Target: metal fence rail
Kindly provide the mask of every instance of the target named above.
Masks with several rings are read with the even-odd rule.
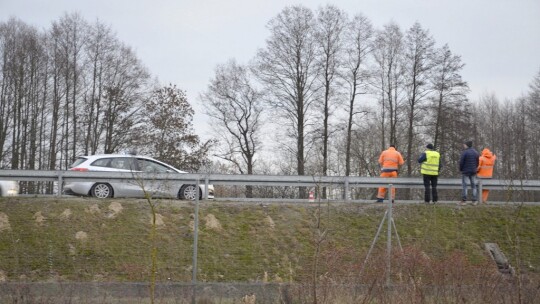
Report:
[[[350,188],[366,188],[387,187],[391,186],[395,188],[423,188],[423,180],[419,178],[390,178],[347,176],[316,176],[276,175],[252,175],[192,173],[187,174],[169,173],[149,173],[135,172],[131,173],[117,172],[101,172],[95,171],[91,172],[40,170],[0,170],[0,180],[33,181],[47,181],[58,182],[60,186],[63,182],[84,181],[107,182],[124,182],[136,179],[156,181],[179,181],[189,183],[200,183],[218,185],[284,186],[295,187],[315,187],[338,186],[343,187],[345,194],[345,200],[349,200]],[[540,180],[510,180],[478,179],[479,193],[482,189],[499,190],[540,191]],[[438,189],[461,189],[462,181],[458,178],[439,178],[438,183]]]

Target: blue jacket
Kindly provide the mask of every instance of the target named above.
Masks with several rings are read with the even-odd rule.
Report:
[[[464,150],[461,155],[459,163],[459,168],[461,173],[465,175],[476,175],[479,161],[479,155],[477,151],[473,148],[472,147]]]

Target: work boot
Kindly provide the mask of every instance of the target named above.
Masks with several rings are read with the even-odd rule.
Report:
[[[376,203],[383,203],[384,200],[381,198],[377,198]]]

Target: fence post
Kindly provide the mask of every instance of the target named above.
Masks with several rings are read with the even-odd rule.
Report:
[[[393,204],[394,199],[392,195],[393,185],[389,184],[388,188],[389,192],[388,206],[387,231],[387,273],[386,277],[387,281],[387,286],[390,287],[391,281],[391,252],[392,244],[391,240],[392,236],[392,226],[393,216],[392,212]]]
[[[199,196],[197,191],[195,202],[194,223],[194,239],[193,243],[192,274],[192,285],[193,289],[192,298],[192,303],[196,303],[197,281],[197,271],[198,249],[198,235],[199,213]],[[196,189],[198,189],[199,185],[199,178],[195,181]]]

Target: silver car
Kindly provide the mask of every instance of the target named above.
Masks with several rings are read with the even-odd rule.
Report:
[[[73,194],[89,196],[100,198],[123,197],[145,197],[145,193],[149,193],[153,197],[159,197],[176,198],[190,200],[195,200],[197,194],[201,199],[203,196],[205,185],[184,184],[180,181],[163,181],[141,180],[136,178],[136,173],[187,173],[187,172],[179,170],[167,164],[146,156],[141,156],[118,154],[102,154],[104,155],[81,156],[72,164],[70,170],[85,172],[90,171],[127,172],[134,174],[134,179],[129,181],[109,182],[69,182],[65,184],[63,188],[65,194]],[[214,189],[213,185],[208,185],[208,198],[214,198]]]
[[[19,193],[19,183],[16,181],[12,181],[0,180],[0,196],[17,196]]]

